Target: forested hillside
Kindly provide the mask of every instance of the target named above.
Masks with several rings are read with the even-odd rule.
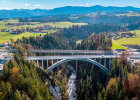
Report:
[[[84,39],[89,37],[87,36],[89,36],[93,33],[97,34],[101,33],[105,33],[106,34],[110,32],[116,32],[121,30],[125,30],[126,29],[117,25],[111,24],[88,24],[90,25],[77,26],[73,26],[70,28],[65,28],[59,32],[62,34],[64,34],[62,35],[68,38],[71,37],[69,38]]]
[[[34,47],[32,48],[41,49],[72,49],[87,50],[85,49],[94,50],[110,50],[112,43],[111,39],[109,39],[109,37],[108,33],[111,32],[116,32],[120,30],[124,30],[126,29],[119,26],[110,24],[91,24],[92,25],[75,26],[73,26],[69,28],[59,29],[61,30],[52,34],[48,34],[42,37],[43,36],[32,37],[26,38],[28,37],[23,37],[22,39],[18,39],[15,43],[21,43],[25,44],[22,46],[26,47],[26,44],[29,44]],[[80,40],[78,39],[83,39],[82,43],[77,45],[76,44],[77,40]]]
[[[103,72],[95,66],[89,65],[83,64],[85,63],[80,63],[78,73],[78,80],[77,84],[78,88],[77,93],[78,91],[78,100],[117,100],[139,100],[140,98],[140,69],[135,68],[129,63],[128,62],[126,58],[126,53],[122,54],[120,59],[117,58],[113,59],[111,67],[111,71],[108,77],[106,76],[104,72]]]
[[[28,49],[27,44],[30,44],[33,48],[40,49],[72,49],[75,43],[71,42],[69,42],[71,41],[64,38],[66,37],[64,37],[60,34],[48,34],[50,35],[46,35],[42,37],[43,36],[31,37],[29,38],[25,37],[21,38],[23,39],[18,39],[15,44],[21,44],[19,43],[23,44],[23,45],[26,49],[27,47]]]
[[[29,62],[24,59],[24,57],[22,57],[19,55],[15,55],[14,58],[5,64],[3,70],[3,75],[0,80],[0,100],[53,100],[53,98],[54,97],[50,96],[48,88],[44,81],[40,78],[44,76],[39,76],[38,72],[37,71],[34,63],[33,62]]]
[[[121,15],[117,15],[113,14],[113,16],[111,13],[107,14],[103,12],[99,13],[100,14],[96,13],[95,13],[84,15],[82,15],[76,18],[71,20],[73,22],[81,22],[93,24],[109,23],[120,25],[131,24],[138,22],[140,20],[140,16],[130,16],[124,15],[126,16]],[[103,13],[105,14],[102,14]]]
[[[111,50],[112,42],[112,40],[108,38],[108,36],[107,35],[102,33],[98,34],[94,34],[94,33],[86,39],[84,40],[80,43],[76,45],[76,49],[85,50]]]

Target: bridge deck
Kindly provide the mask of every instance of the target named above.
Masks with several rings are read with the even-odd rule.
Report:
[[[100,58],[114,58],[117,56],[113,55],[70,55],[66,56],[38,56],[26,57],[27,60],[41,60],[54,59],[84,59],[87,58],[85,59],[89,58],[93,58],[91,59],[97,58],[95,59]]]
[[[47,60],[51,59],[49,60],[54,59],[89,59],[87,58],[92,59],[106,58],[115,58],[116,56],[116,55],[65,55],[63,56],[34,56],[26,57],[27,60],[45,60],[49,59]],[[131,54],[130,59],[140,59],[140,55],[132,55]],[[116,57],[120,57],[120,55],[117,55],[118,56]]]

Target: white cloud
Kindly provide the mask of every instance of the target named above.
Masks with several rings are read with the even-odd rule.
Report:
[[[25,3],[24,6],[27,7],[31,6],[31,4],[27,3]]]
[[[0,10],[10,10],[10,8],[7,8],[3,7],[5,8],[0,8]]]
[[[85,6],[88,7],[91,5],[87,3],[86,2]]]
[[[33,5],[37,8],[41,7],[41,5],[37,4],[35,5]]]
[[[81,6],[88,7],[92,6],[88,3],[84,4],[74,5],[75,6]]]

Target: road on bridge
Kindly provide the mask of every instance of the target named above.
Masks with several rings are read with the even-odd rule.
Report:
[[[106,58],[111,58],[120,57],[120,55],[65,55],[63,56],[34,56],[26,57],[26,60],[45,60],[49,59],[47,60],[56,59],[87,59],[88,58],[93,59]],[[136,55],[131,55],[129,56],[131,60],[132,59],[140,59],[140,54],[134,54]]]

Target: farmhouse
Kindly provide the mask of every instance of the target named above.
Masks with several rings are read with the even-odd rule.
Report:
[[[126,32],[128,33],[121,33],[121,37],[123,37],[128,38],[133,36],[134,34],[130,32]]]

